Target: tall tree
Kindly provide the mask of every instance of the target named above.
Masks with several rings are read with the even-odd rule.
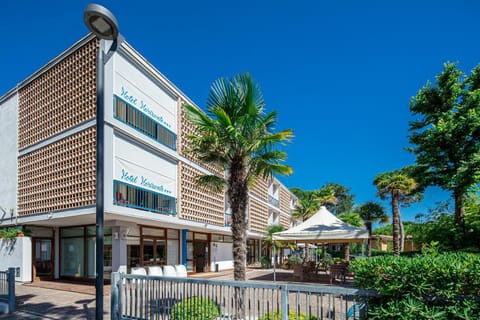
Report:
[[[332,186],[325,186],[320,189],[315,191],[314,192],[314,199],[319,205],[320,206],[326,206],[330,204],[333,205],[337,204],[338,200],[335,194],[335,188]]]
[[[269,178],[272,174],[283,175],[290,175],[293,171],[291,167],[283,164],[287,156],[285,152],[277,149],[278,144],[284,144],[292,139],[293,135],[291,130],[275,132],[276,118],[276,112],[265,114],[265,103],[259,87],[252,79],[248,73],[238,75],[231,79],[220,78],[212,84],[207,101],[206,114],[193,106],[186,106],[189,120],[196,127],[197,133],[188,137],[190,145],[189,151],[193,154],[202,162],[215,165],[227,172],[226,177],[220,177],[216,175],[201,175],[196,182],[217,191],[226,190],[232,212],[232,222],[231,227],[233,239],[234,280],[245,280],[246,274],[246,233],[247,229],[246,212],[249,187],[256,177]]]
[[[350,189],[340,184],[332,182],[327,182],[323,188],[329,189],[333,189],[334,194],[336,199],[336,204],[331,203],[327,203],[326,206],[329,211],[336,215],[343,213],[348,213],[352,211],[354,204],[354,195],[350,193]]]
[[[369,201],[357,207],[355,211],[356,211],[364,222],[365,226],[368,230],[369,238],[367,244],[367,255],[371,257],[371,244],[370,240],[372,233],[372,223],[377,222],[386,223],[390,221],[389,217],[386,213],[385,209],[379,202]]]
[[[421,88],[416,96],[411,99],[410,109],[416,119],[410,123],[410,133],[409,140],[412,147],[407,149],[416,155],[416,161],[418,166],[415,177],[423,186],[435,185],[452,192],[454,201],[455,221],[465,231],[465,198],[469,189],[479,183],[480,179],[480,65],[474,68],[469,77],[457,69],[456,63],[445,63],[443,71],[437,76],[434,86],[429,81]]]
[[[400,202],[406,199],[416,191],[417,185],[416,181],[400,171],[398,170],[379,174],[374,179],[374,184],[377,188],[377,195],[383,200],[390,198],[391,203],[392,213],[393,243],[395,255],[400,255],[400,227],[401,221],[399,207]]]
[[[319,205],[318,207],[318,202],[315,201],[312,192],[305,192],[303,198],[300,198],[297,204],[294,209],[292,216],[292,218],[297,219],[304,221],[309,218],[317,212]]]
[[[271,255],[274,259],[274,263],[278,263],[277,262],[276,256],[279,256],[281,248],[287,247],[292,250],[296,249],[296,244],[292,242],[278,241],[273,241],[273,233],[284,231],[284,227],[281,225],[270,225],[266,227],[266,232],[263,239],[262,244],[263,248],[267,250]],[[275,256],[273,256],[273,251],[275,251]],[[275,250],[272,249],[275,247]]]

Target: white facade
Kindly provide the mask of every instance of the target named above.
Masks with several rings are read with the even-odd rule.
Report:
[[[18,98],[17,94],[13,94],[0,105],[0,147],[1,145],[0,159],[1,163],[0,168],[0,219],[0,228],[2,223],[2,219],[8,219],[10,223],[15,220],[17,213],[17,193],[18,179],[17,175],[18,139],[17,131],[18,125]]]

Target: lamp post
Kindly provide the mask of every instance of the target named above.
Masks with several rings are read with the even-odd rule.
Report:
[[[112,13],[104,7],[97,4],[88,4],[84,11],[84,22],[90,31],[95,34],[100,41],[97,59],[96,72],[97,72],[96,83],[96,261],[96,276],[95,280],[96,292],[96,320],[103,320],[103,313],[104,261],[104,176],[104,69],[105,61],[109,59],[104,54],[105,40],[113,40],[114,43],[108,53],[115,51],[118,34],[118,25],[116,19]]]

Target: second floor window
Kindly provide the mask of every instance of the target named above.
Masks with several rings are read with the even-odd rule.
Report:
[[[172,132],[148,116],[117,97],[114,97],[114,117],[144,134],[157,141],[174,150],[176,150],[176,135]]]

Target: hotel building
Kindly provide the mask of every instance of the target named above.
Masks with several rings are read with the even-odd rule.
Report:
[[[187,120],[183,105],[194,103],[124,40],[105,65],[104,103],[105,107],[104,193],[105,211],[104,275],[106,279],[121,266],[136,266],[185,264],[189,273],[213,271],[233,268],[230,214],[225,193],[214,193],[195,184],[195,176],[204,173],[224,174],[216,168],[200,163],[185,151],[188,146],[187,136],[194,133],[194,128]],[[17,281],[28,281],[43,278],[87,281],[95,278],[96,106],[96,60],[99,41],[90,33],[0,98],[0,143],[2,147],[0,171],[0,228],[20,226],[29,230],[28,237],[17,239],[14,254],[5,239],[1,240],[0,268],[18,267]],[[267,225],[280,224],[288,229],[296,197],[276,179],[267,180],[258,179],[250,189],[248,208],[248,244],[247,263],[257,263],[262,253],[261,244]]]

